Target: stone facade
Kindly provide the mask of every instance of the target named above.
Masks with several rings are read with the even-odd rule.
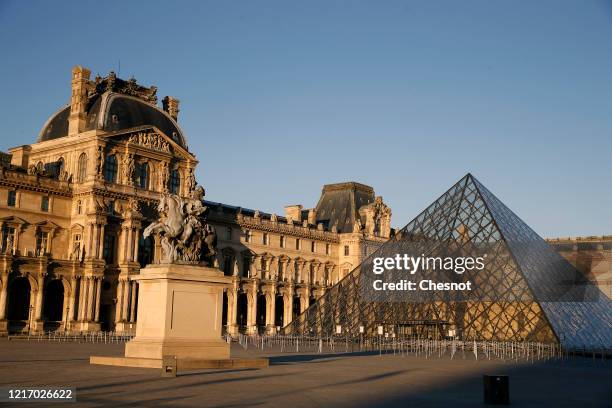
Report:
[[[156,206],[162,194],[168,191],[187,198],[196,186],[194,171],[198,161],[189,150],[178,123],[179,100],[171,97],[163,98],[163,110],[157,106],[157,88],[140,86],[135,79],[124,81],[111,72],[107,77],[90,80],[90,70],[78,66],[73,69],[71,100],[45,123],[35,143],[12,148],[0,157],[0,333],[50,330],[131,332],[135,328],[138,284],[134,278],[145,265],[159,262],[161,251],[159,237],[142,238],[142,232],[157,217]],[[284,216],[206,201],[210,222],[216,229],[219,241],[218,266],[233,280],[224,297],[223,321],[229,333],[274,332],[308,307],[310,303],[360,263],[365,251],[376,247],[389,238],[391,211],[369,186],[351,182],[324,186],[320,201],[315,208],[307,209],[300,205],[287,206]]]
[[[558,252],[581,272],[589,277],[601,290],[605,294],[612,299],[612,236],[607,236],[572,237],[548,239],[547,242],[555,248]]]
[[[157,202],[168,191],[187,198],[196,187],[194,172],[198,162],[194,154],[190,152],[178,123],[179,100],[165,96],[162,110],[157,105],[157,88],[140,86],[134,79],[123,81],[111,72],[107,77],[90,80],[90,70],[76,66],[72,72],[71,100],[45,123],[35,143],[16,147],[0,155],[0,333],[51,330],[133,332],[137,316],[137,276],[142,266],[160,262],[161,249],[158,237],[142,238],[142,232],[157,216]],[[216,264],[232,281],[224,296],[223,322],[228,333],[273,333],[293,319],[392,235],[390,209],[371,187],[353,182],[325,185],[318,203],[312,208],[296,205],[285,206],[285,214],[280,215],[207,201],[209,222],[216,228],[219,251]],[[593,276],[610,297],[612,236],[548,240],[559,252],[582,271]]]

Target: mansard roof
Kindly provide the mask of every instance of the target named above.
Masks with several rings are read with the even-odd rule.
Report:
[[[317,223],[322,223],[330,228],[336,224],[338,232],[345,233],[354,232],[354,226],[357,220],[360,219],[358,211],[363,206],[371,203],[375,201],[374,189],[369,186],[355,182],[346,182],[342,183],[324,185],[321,197],[316,207],[316,213]]]

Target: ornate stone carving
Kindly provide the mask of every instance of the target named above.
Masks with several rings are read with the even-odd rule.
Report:
[[[134,177],[135,167],[134,155],[130,153],[126,153],[123,158],[122,166],[123,168],[123,177],[124,183],[128,185],[132,185]]]
[[[146,228],[143,234],[145,238],[154,233],[159,233],[161,237],[162,253],[162,263],[186,263],[195,264],[202,263],[213,267],[217,252],[217,236],[214,228],[206,222],[207,207],[203,205],[204,189],[199,185],[190,198],[185,199],[173,194],[164,194],[158,206],[160,217],[158,221],[151,224]]]
[[[160,190],[165,192],[168,191],[168,184],[170,176],[169,163],[163,160],[160,164]]]
[[[102,146],[98,146],[98,148],[96,158],[96,175],[99,179],[103,178],[103,169],[104,157],[103,148]]]
[[[31,175],[36,175],[40,174],[40,172],[37,166],[35,165],[30,165],[28,168],[28,174]]]
[[[193,192],[195,189],[197,185],[196,179],[194,174],[194,170],[193,168],[189,168],[187,177],[186,182],[187,188],[189,193]]]
[[[171,152],[170,143],[161,135],[157,133],[153,132],[138,132],[129,136],[128,141],[129,143],[139,145],[149,149],[170,153]]]
[[[360,208],[359,211],[361,218],[365,220],[365,231],[368,236],[377,236],[387,238],[390,236],[390,227],[391,209],[383,203],[382,197],[376,197],[374,202]]]

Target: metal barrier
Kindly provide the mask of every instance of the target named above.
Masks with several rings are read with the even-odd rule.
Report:
[[[473,358],[477,360],[486,360],[497,359],[507,361],[526,361],[530,362],[550,360],[563,360],[573,358],[580,355],[590,357],[594,360],[605,360],[612,350],[602,347],[598,350],[584,348],[580,349],[565,350],[559,344],[534,342],[471,341],[451,340],[435,340],[419,338],[399,338],[382,336],[372,337],[322,336],[262,335],[248,335],[240,334],[233,339],[246,350],[250,347],[261,350],[296,353],[307,352],[322,354],[328,353],[375,352],[382,354],[391,354],[401,356],[413,355],[428,358]]]
[[[98,331],[99,332],[74,332],[52,331],[46,331],[48,332],[30,333],[26,335],[15,335],[9,336],[9,340],[44,341],[91,343],[124,343],[130,340],[134,337],[135,333]]]

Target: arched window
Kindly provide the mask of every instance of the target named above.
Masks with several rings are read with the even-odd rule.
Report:
[[[149,183],[149,168],[148,163],[144,162],[138,165],[137,180],[138,187],[142,188],[143,189],[148,189]]]
[[[179,193],[180,185],[180,177],[178,169],[173,169],[170,174],[169,187],[170,192],[174,194],[178,194]]]
[[[78,162],[78,182],[81,183],[85,181],[87,176],[87,155],[86,153],[82,153],[79,157]]]
[[[104,169],[105,179],[108,182],[115,183],[117,178],[117,160],[115,155],[110,155],[106,157]]]

